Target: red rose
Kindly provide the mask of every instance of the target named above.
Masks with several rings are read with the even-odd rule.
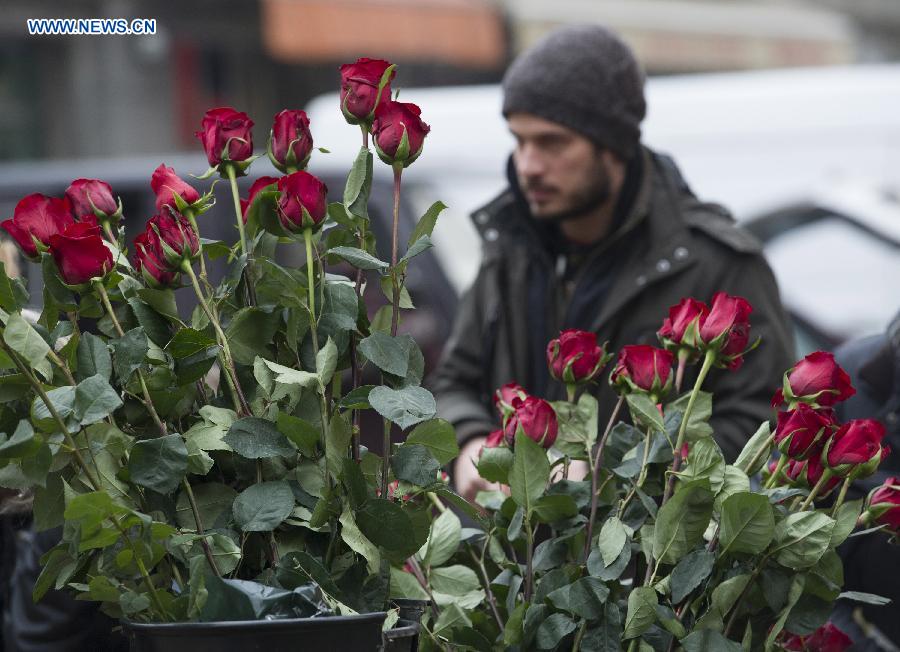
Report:
[[[166,262],[165,270],[174,273],[180,271],[183,261],[190,261],[196,257],[199,252],[199,243],[197,235],[189,221],[180,214],[162,213],[149,218],[146,227],[146,231],[152,231],[158,236],[160,243],[160,249]]]
[[[723,292],[717,292],[712,299],[709,314],[700,320],[699,337],[706,346],[719,351],[718,362],[732,370],[738,369],[743,364],[743,356],[749,340],[749,316],[752,311],[752,306],[744,298],[731,296]]]
[[[888,530],[900,534],[900,477],[889,477],[884,484],[872,491],[868,498],[868,510],[874,517],[875,522],[881,525],[886,525]]]
[[[801,402],[795,410],[779,412],[777,416],[777,425],[774,435],[774,441],[781,453],[791,458],[801,460],[806,459],[820,443],[825,441],[837,425],[830,410],[816,410]]]
[[[830,406],[847,399],[857,392],[852,386],[849,375],[836,363],[831,352],[817,351],[808,355],[794,366],[786,375],[783,389],[777,391],[773,400],[773,406],[779,405],[786,399],[791,402],[801,401],[820,406]]]
[[[872,474],[889,449],[882,449],[882,441],[886,433],[885,427],[877,420],[869,419],[856,419],[846,423],[835,433],[825,446],[825,462],[832,472],[841,477],[846,477],[852,474],[854,478],[865,477]]]
[[[118,203],[113,196],[111,186],[102,180],[92,179],[76,179],[70,185],[65,192],[75,218],[79,220],[85,220],[95,224],[98,217],[108,218],[114,216],[120,216]],[[99,215],[94,211],[99,211]]]
[[[495,448],[501,446],[504,442],[504,431],[499,429],[491,432],[487,437],[484,446],[484,447],[489,448]]]
[[[657,334],[667,350],[676,349],[683,345],[691,348],[698,344],[699,323],[710,312],[706,304],[691,298],[683,298],[678,304],[669,308],[669,316],[665,318],[662,326]]]
[[[505,384],[495,391],[493,398],[494,405],[502,413],[506,410],[511,410],[513,407],[513,402],[517,399],[522,400],[528,395],[522,386],[514,382]]]
[[[545,448],[550,448],[555,442],[558,432],[558,424],[556,414],[551,405],[546,401],[536,397],[529,396],[522,400],[516,402],[515,410],[507,422],[505,428],[505,438],[510,444],[514,443],[516,433],[521,428],[522,432],[531,439]]]
[[[849,636],[829,622],[807,636],[795,635],[785,631],[785,637],[782,643],[784,649],[793,651],[806,652],[843,652],[852,647],[853,643]]]
[[[668,392],[672,384],[671,370],[675,358],[671,352],[647,345],[626,345],[620,351],[615,368],[610,377],[610,383],[621,392],[628,393],[634,391],[649,393],[653,402],[659,402],[660,398]]]
[[[425,137],[431,128],[420,119],[420,108],[414,104],[388,101],[379,104],[375,112],[375,119],[372,126],[376,149],[381,159],[389,165],[401,164],[405,167],[412,163],[420,154],[423,148]]]
[[[156,196],[156,210],[161,214],[169,211],[180,212],[174,196],[178,195],[184,203],[189,205],[197,202],[200,198],[199,192],[179,177],[175,172],[174,168],[161,164],[153,173],[151,177],[151,187]],[[167,207],[168,211],[163,208]]]
[[[351,124],[357,124],[370,121],[377,105],[390,101],[390,82],[394,76],[393,70],[379,97],[378,88],[382,77],[387,69],[391,65],[388,61],[359,58],[355,64],[345,64],[340,67],[341,79],[341,91],[340,98],[341,108],[346,120]]]
[[[74,223],[68,200],[55,198],[36,193],[27,196],[18,202],[14,210],[13,217],[0,223],[0,227],[6,230],[17,243],[27,257],[34,259],[38,258],[37,240],[44,250],[48,245],[52,236],[60,233]]]
[[[133,260],[135,268],[142,276],[148,286],[159,289],[171,286],[175,281],[177,274],[169,270],[169,266],[164,255],[158,234],[152,228],[148,228],[135,237],[134,244],[135,251]]]
[[[278,178],[266,176],[264,176],[257,179],[250,187],[247,199],[240,198],[240,201],[242,213],[242,218],[245,224],[247,219],[246,214],[256,195],[265,188],[278,182]]]
[[[546,354],[550,373],[555,379],[568,383],[583,383],[591,381],[597,376],[607,360],[606,354],[603,347],[597,345],[596,333],[572,329],[562,331],[559,338],[552,340],[548,345]]]
[[[269,157],[275,167],[283,172],[287,172],[289,166],[294,171],[305,168],[312,151],[313,141],[309,126],[310,124],[307,114],[301,110],[283,110],[275,116],[269,142]]]
[[[244,161],[252,156],[253,149],[251,129],[254,123],[246,113],[239,112],[229,106],[207,110],[201,124],[201,130],[195,133],[202,143],[211,166],[216,167],[224,161]]]
[[[278,201],[278,210],[281,223],[284,228],[292,232],[298,232],[305,228],[317,228],[322,225],[327,215],[327,186],[316,177],[304,171],[299,171],[278,179],[278,189],[281,195]]]
[[[111,252],[105,245],[99,229],[96,225],[81,222],[70,225],[65,231],[51,236],[49,250],[55,260],[61,276],[66,284],[75,286],[90,282],[93,278],[102,278],[113,268],[114,264]]]

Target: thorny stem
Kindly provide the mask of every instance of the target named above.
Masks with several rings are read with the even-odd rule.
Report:
[[[846,496],[847,491],[851,483],[851,478],[847,477],[844,481],[841,488],[837,499],[834,505],[832,512],[832,517],[835,517],[839,509],[843,503]]]
[[[222,350],[224,361],[224,373],[234,393],[238,409],[242,416],[249,416],[251,412],[239,382],[227,338],[206,300],[200,287],[198,279],[189,261],[184,261],[181,268],[189,277],[200,305],[213,327]]]
[[[593,467],[591,477],[591,492],[592,490],[590,515],[588,519],[584,553],[584,559],[586,560],[590,552],[593,527],[596,516],[599,498],[599,493],[597,484],[603,452],[609,435],[625,400],[624,395],[620,396],[612,413],[599,443],[593,462]]]
[[[67,382],[71,385],[78,385],[68,366],[56,353],[51,347],[48,351],[48,356],[53,363],[60,369],[66,378]]]
[[[394,176],[393,201],[392,244],[392,267],[391,271],[392,289],[392,310],[391,335],[396,337],[399,321],[400,285],[397,267],[398,255],[399,215],[402,166],[396,164],[393,168]]]
[[[678,353],[678,364],[676,369],[675,384],[674,388],[676,395],[680,394],[687,361],[690,356],[690,351],[686,349],[680,349]]]
[[[189,221],[194,231],[199,243],[200,234],[194,211],[190,208],[186,208],[182,213]],[[200,266],[200,276],[202,279],[206,279],[207,275],[205,263],[205,256],[203,255],[202,246],[201,249],[199,256],[198,255]]]
[[[526,532],[526,571],[524,597],[526,602],[530,602],[532,594],[533,584],[534,579],[533,574],[533,557],[534,535],[530,520],[530,513],[526,513],[524,521]]]
[[[778,459],[776,467],[765,484],[764,489],[772,488],[777,483],[778,477],[781,473],[788,460],[787,455],[781,455]]]
[[[819,492],[827,483],[831,478],[833,474],[827,467],[823,469],[822,476],[813,488],[810,493],[800,506],[799,511],[805,511]]]
[[[182,482],[186,492],[197,528],[197,532],[200,536],[200,542],[210,567],[217,577],[222,577],[205,536],[204,529],[199,510],[190,484],[185,477]]]
[[[247,266],[243,272],[243,277],[246,284],[248,299],[250,305],[256,305],[256,299],[255,290],[252,278],[252,253],[249,249],[246,237],[243,218],[243,213],[241,209],[240,202],[239,192],[236,179],[235,168],[233,164],[228,164],[226,168],[230,184],[236,217],[236,221],[239,231],[241,247],[241,252],[247,256]]]
[[[149,392],[142,370],[138,368],[137,373],[143,397],[143,403],[150,415],[161,435],[164,436],[167,434],[167,427],[160,417],[156,410]],[[116,316],[105,288],[102,281],[94,281],[94,287],[100,295],[103,305],[109,316],[119,337],[124,337],[124,332]]]

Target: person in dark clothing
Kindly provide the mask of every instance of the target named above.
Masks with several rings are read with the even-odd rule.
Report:
[[[885,442],[894,451],[882,463],[874,475],[854,482],[849,491],[848,500],[861,498],[893,476],[900,476],[900,363],[900,312],[883,333],[844,344],[835,351],[835,359],[849,374],[857,393],[848,400],[835,406],[837,416],[843,422],[858,418],[875,418],[886,426]],[[844,562],[845,590],[871,593],[889,598],[893,601],[889,606],[859,605],[840,600],[834,619],[857,643],[856,650],[900,650],[900,619],[896,618],[900,601],[900,546],[892,544],[884,533],[875,533],[864,536],[849,538],[838,550]],[[861,609],[862,619],[879,630],[871,630],[853,617],[853,609]]]
[[[715,369],[706,384],[716,394],[712,424],[727,459],[732,461],[761,421],[771,418],[770,398],[793,359],[790,330],[771,271],[756,239],[736,226],[725,208],[696,199],[671,159],[652,151],[640,143],[640,125],[645,113],[642,73],[631,51],[618,37],[598,25],[558,29],[519,57],[505,74],[503,113],[517,142],[509,164],[509,188],[472,216],[483,240],[483,260],[473,287],[463,296],[448,345],[432,381],[440,416],[455,424],[462,449],[454,471],[457,488],[469,498],[482,486],[472,465],[486,434],[500,426],[490,403],[494,389],[515,380],[532,394],[553,400],[564,396],[562,387],[550,382],[544,355],[547,342],[568,327],[593,331],[615,351],[625,344],[653,343],[668,308],[687,296],[708,301],[717,290],[744,297],[753,305],[752,329],[763,341],[738,373]],[[602,420],[611,413],[616,397],[609,387],[597,389]]]

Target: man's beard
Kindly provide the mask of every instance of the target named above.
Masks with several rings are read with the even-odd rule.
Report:
[[[594,182],[579,190],[572,198],[571,207],[554,213],[535,215],[535,218],[543,222],[558,223],[586,218],[598,208],[609,201],[611,194],[611,186],[610,179],[598,160],[598,168],[594,178]]]

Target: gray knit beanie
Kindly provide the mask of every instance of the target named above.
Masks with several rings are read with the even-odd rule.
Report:
[[[518,112],[528,113],[563,125],[628,159],[633,155],[640,140],[640,124],[647,111],[643,91],[644,76],[630,48],[616,34],[598,25],[563,27],[547,35],[513,62],[503,78],[503,116]]]

